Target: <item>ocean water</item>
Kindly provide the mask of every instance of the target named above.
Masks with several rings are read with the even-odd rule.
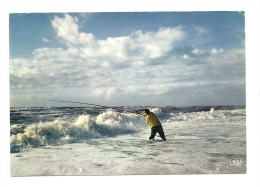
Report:
[[[157,115],[161,122],[163,124],[171,122],[178,122],[180,125],[179,129],[186,124],[194,121],[203,123],[212,124],[211,129],[214,130],[215,128],[213,124],[219,122],[226,126],[225,121],[235,123],[237,124],[232,127],[234,131],[238,130],[245,134],[245,121],[246,117],[245,112],[245,107],[221,106],[212,108],[207,106],[197,107],[168,107],[120,107],[108,109],[98,108],[70,107],[56,107],[46,108],[42,107],[32,108],[10,108],[10,142],[11,152],[19,152],[27,149],[34,148],[44,145],[59,145],[69,143],[79,143],[88,141],[92,139],[101,139],[105,137],[110,137],[123,134],[129,134],[134,133],[143,129],[147,129],[148,126],[145,122],[145,116],[135,114],[134,112],[148,108]],[[197,129],[193,134],[201,130]],[[183,126],[181,122],[185,122]]]
[[[168,106],[163,107],[139,106],[137,107],[119,107],[113,108],[85,107],[15,108],[10,108],[10,151],[18,162],[17,157],[22,157],[21,154],[32,153],[47,147],[56,148],[67,146],[72,146],[84,145],[85,152],[89,152],[88,164],[93,161],[93,168],[88,173],[86,168],[82,169],[83,173],[67,173],[70,175],[90,175],[95,174],[99,175],[128,174],[187,174],[210,173],[246,173],[246,110],[244,106],[219,106],[215,107],[207,106],[178,107]],[[145,117],[134,113],[135,111],[144,109],[148,108],[157,115],[163,126],[167,140],[167,142],[162,142],[160,137],[157,135],[154,142],[147,141],[150,133],[150,128],[145,122]],[[152,160],[156,160],[163,169],[161,170],[149,170]],[[95,154],[103,155],[104,160],[102,163],[96,164]],[[115,162],[115,158],[118,163],[101,170],[101,166],[104,166],[111,162]],[[47,175],[67,175],[59,170],[52,173],[48,173]],[[144,167],[140,170],[140,165],[133,165],[133,158],[135,163],[141,162]],[[13,166],[17,164],[16,161],[12,161]],[[64,154],[69,155],[69,151]],[[109,152],[110,157],[106,157]],[[34,174],[37,175],[44,175],[46,174]],[[92,157],[90,153],[92,150]]]

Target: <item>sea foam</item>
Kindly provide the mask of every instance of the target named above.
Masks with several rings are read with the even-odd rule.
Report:
[[[59,145],[68,143],[83,142],[95,138],[99,138],[118,135],[119,134],[132,133],[139,129],[143,127],[142,122],[143,121],[142,117],[129,113],[118,113],[111,110],[107,110],[97,116],[83,115],[78,116],[77,118],[71,121],[66,120],[61,118],[53,121],[48,122],[44,122],[34,123],[23,128],[22,127],[22,131],[16,134],[12,134],[10,138],[11,152],[19,152],[28,149],[38,147],[44,145]],[[10,129],[21,129],[20,126],[15,125]]]

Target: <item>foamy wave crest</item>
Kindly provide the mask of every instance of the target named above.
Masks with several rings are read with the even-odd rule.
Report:
[[[42,123],[42,122],[29,125],[24,129],[24,133],[20,133],[11,136],[11,152],[15,152],[30,148],[38,147],[42,145],[58,145],[62,144],[67,143],[81,142],[87,139],[100,137],[100,135],[95,129],[95,123],[87,116],[81,116],[73,122],[64,121],[59,119],[52,122],[46,122]]]
[[[57,119],[51,122],[44,122],[36,123],[29,125],[22,131],[17,134],[11,135],[10,140],[11,148],[11,152],[19,152],[23,150],[38,147],[44,145],[59,145],[68,143],[83,142],[89,139],[97,138],[101,138],[103,136],[112,136],[125,133],[131,133],[142,127],[142,125],[136,125],[141,123],[141,118],[134,114],[126,113],[119,113],[111,111],[107,111],[95,117],[88,115],[82,115],[73,121],[68,121],[61,119]],[[18,128],[15,125],[14,128]]]
[[[149,109],[149,110],[157,115],[158,115],[162,114],[162,110],[159,108],[153,108]]]
[[[160,120],[165,121],[166,120],[167,121],[170,117],[171,119],[171,114],[167,113],[164,113],[161,108],[150,108],[149,110],[155,114],[156,114],[156,115]]]
[[[133,132],[142,127],[142,121],[144,121],[144,119],[140,119],[142,118],[132,113],[118,113],[111,110],[107,110],[106,112],[101,114],[98,116],[97,117],[96,122],[99,126],[102,131],[101,133],[109,135],[120,134],[129,133]]]
[[[171,113],[171,118],[168,120],[166,121],[190,121],[207,120],[212,120],[214,121],[226,118],[228,116],[240,116],[244,117],[246,112],[244,109],[230,110],[216,110],[213,108],[212,108],[208,111],[197,112],[183,113],[184,112],[176,113]]]

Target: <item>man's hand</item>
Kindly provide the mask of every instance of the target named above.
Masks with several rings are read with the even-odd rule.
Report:
[[[138,114],[145,115],[147,114],[143,111],[136,111],[135,113]]]

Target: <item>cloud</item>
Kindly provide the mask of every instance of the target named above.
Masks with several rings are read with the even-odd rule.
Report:
[[[184,54],[183,57],[183,59],[189,59],[189,56],[186,54]]]
[[[101,98],[104,100],[110,100],[114,98],[118,98],[116,97],[123,91],[119,88],[115,87],[102,87],[95,89],[92,93],[92,94],[96,99],[100,99]]]
[[[58,37],[67,42],[69,42],[66,44],[82,44],[80,43],[86,44],[90,43],[94,40],[94,36],[90,33],[80,33],[79,31],[79,27],[77,23],[78,22],[78,18],[77,17],[73,17],[65,13],[64,18],[60,18],[56,16],[55,15],[54,20],[51,21],[52,25],[56,32]]]
[[[51,42],[52,41],[48,39],[44,37],[43,36],[42,41],[45,43]]]
[[[193,51],[192,49],[192,53],[197,54],[199,51],[196,47]]]
[[[78,14],[83,18],[85,19],[83,20],[87,20],[91,18],[93,14],[94,13],[83,12]]]
[[[12,98],[18,97],[21,92],[33,93],[38,90],[38,93],[43,93],[50,92],[49,97],[55,95],[56,98],[65,98],[77,96],[80,99],[87,98],[93,102],[101,100],[114,103],[141,104],[169,104],[169,101],[181,104],[182,100],[189,104],[195,104],[194,100],[205,102],[199,98],[203,97],[212,98],[221,97],[221,93],[230,88],[240,90],[242,97],[245,83],[245,53],[244,49],[232,49],[226,50],[214,48],[208,50],[197,47],[193,47],[192,43],[187,46],[180,45],[188,36],[184,28],[180,26],[172,28],[161,28],[157,31],[145,32],[139,30],[134,32],[127,36],[109,37],[104,40],[98,39],[91,33],[80,32],[79,19],[68,14],[64,14],[62,18],[55,16],[51,22],[56,33],[61,42],[67,44],[66,48],[59,47],[55,48],[39,48],[34,50],[30,58],[18,58],[10,60],[10,83]],[[197,27],[197,30],[201,35],[207,31]],[[235,94],[231,91],[226,91],[230,94]],[[17,100],[13,99],[12,103]],[[48,97],[43,95],[40,97]]]
[[[52,22],[53,27],[57,33],[57,36],[67,43],[68,46],[72,45],[82,45],[84,51],[86,56],[106,56],[118,61],[127,60],[127,53],[138,53],[144,57],[144,56],[151,59],[157,58],[163,55],[172,49],[172,45],[174,41],[179,41],[185,38],[185,33],[183,32],[181,27],[173,28],[160,28],[158,32],[149,32],[143,33],[140,30],[132,33],[130,36],[112,38],[110,37],[105,40],[96,40],[93,34],[89,33],[85,33],[79,32],[78,19],[67,14],[65,14],[63,19],[56,16]]]
[[[198,35],[200,35],[208,32],[205,28],[197,26],[196,25],[195,30],[196,30]]]
[[[133,32],[134,42],[134,46],[143,52],[143,56],[147,56],[148,58],[152,59],[160,57],[164,54],[172,50],[174,46],[173,45],[174,42],[183,40],[186,36],[184,31],[182,31],[182,27],[178,27],[174,28],[160,28],[159,32],[154,33],[152,32],[142,33],[142,31],[138,31],[134,33]]]
[[[219,52],[223,52],[225,50],[221,49],[218,50],[214,48],[211,50],[211,54],[218,54]]]

